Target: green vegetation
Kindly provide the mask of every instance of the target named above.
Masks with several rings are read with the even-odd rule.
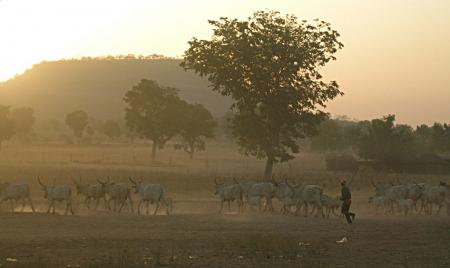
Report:
[[[11,107],[7,106],[0,105],[0,149],[2,144],[5,140],[6,140],[10,139],[14,134],[14,123],[10,115],[10,108]]]
[[[178,133],[181,138],[181,143],[175,145],[175,149],[182,149],[189,154],[190,158],[193,159],[195,151],[201,151],[205,150],[205,143],[204,138],[213,138],[214,136],[213,130],[217,125],[211,114],[203,105],[199,104],[192,104],[184,103],[183,112],[181,116],[180,123],[181,123],[179,133]]]
[[[135,86],[125,94],[124,100],[128,105],[126,109],[125,119],[128,127],[133,131],[137,133],[143,138],[148,139],[152,141],[152,160],[155,160],[157,149],[163,149],[166,143],[176,135],[179,134],[182,138],[182,144],[177,146],[177,148],[183,148],[193,158],[195,150],[203,150],[205,147],[204,142],[200,137],[213,137],[212,133],[215,123],[210,113],[201,105],[192,105],[180,99],[178,95],[178,89],[170,87],[160,86],[156,81],[143,79],[139,84]]]
[[[294,15],[282,16],[277,12],[258,11],[246,21],[234,19],[222,18],[218,21],[208,21],[214,27],[212,40],[200,40],[194,37],[189,43],[190,47],[186,52],[181,66],[187,70],[193,70],[201,76],[207,77],[214,90],[225,96],[231,96],[234,102],[232,106],[234,115],[231,121],[232,133],[243,154],[267,159],[264,175],[265,179],[271,178],[274,163],[287,161],[293,158],[293,154],[299,151],[297,140],[313,134],[317,124],[327,117],[327,113],[321,109],[326,107],[326,103],[342,93],[335,81],[327,82],[322,81],[319,68],[335,58],[334,54],[344,46],[338,41],[339,33],[331,29],[330,24],[322,21],[316,21],[311,24],[304,21],[299,22]]]
[[[315,137],[311,139],[311,149],[315,151],[324,152],[350,151],[355,153],[364,159],[381,161],[387,163],[402,163],[426,161],[435,161],[439,158],[438,154],[450,151],[450,127],[446,124],[435,123],[433,126],[421,125],[414,129],[410,126],[402,124],[395,124],[395,115],[388,115],[383,118],[357,122],[343,119],[330,119],[323,122],[319,127],[319,134]]]
[[[86,129],[88,125],[88,116],[86,112],[81,110],[77,110],[67,114],[66,117],[66,121],[65,121],[68,127],[72,130],[74,135],[78,138],[82,138],[83,134],[83,133]],[[91,135],[93,134],[90,130]]]

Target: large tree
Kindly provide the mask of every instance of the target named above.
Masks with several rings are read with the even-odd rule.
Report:
[[[15,133],[14,128],[14,123],[12,119],[10,117],[10,108],[11,107],[7,106],[0,105],[0,149],[2,144],[5,140],[6,140],[10,139],[14,134]]]
[[[81,110],[77,110],[67,114],[66,117],[66,123],[73,132],[74,134],[77,138],[81,138],[88,124],[88,116],[86,112]]]
[[[186,70],[193,70],[201,76],[206,76],[211,84],[212,89],[233,98],[234,102],[232,106],[235,115],[231,123],[233,132],[237,142],[244,154],[267,159],[264,176],[268,180],[271,176],[274,163],[293,159],[293,153],[299,152],[298,139],[313,134],[317,124],[328,116],[324,109],[328,101],[342,93],[335,81],[325,82],[321,79],[320,68],[335,58],[334,54],[344,46],[338,41],[339,33],[331,28],[329,23],[317,20],[312,23],[300,21],[293,15],[282,16],[276,11],[257,11],[248,20],[240,21],[236,19],[221,18],[217,21],[208,21],[214,27],[212,39],[208,40],[194,38],[190,41],[181,66]]]
[[[128,127],[135,132],[144,138],[149,139],[153,142],[152,149],[152,159],[154,162],[156,155],[156,150],[163,148],[167,141],[177,134],[180,126],[182,111],[182,105],[177,93],[177,89],[169,87],[161,86],[155,81],[144,79],[139,83],[126,93],[124,100],[127,104],[125,119]]]
[[[212,138],[214,135],[213,130],[217,124],[211,114],[203,105],[199,104],[192,104],[184,103],[183,106],[184,106],[180,124],[179,134],[181,137],[181,143],[175,145],[175,149],[182,149],[189,154],[190,158],[193,159],[195,151],[201,151],[205,150],[205,138]]]

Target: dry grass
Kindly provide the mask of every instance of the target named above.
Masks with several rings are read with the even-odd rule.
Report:
[[[371,177],[379,176],[368,171],[358,175],[353,185],[354,201],[352,209],[358,213],[357,222],[350,228],[341,218],[319,219],[288,216],[251,213],[237,215],[233,212],[222,215],[217,214],[219,205],[213,193],[213,178],[231,181],[231,175],[244,179],[257,178],[265,162],[240,156],[230,145],[215,144],[206,152],[201,153],[192,161],[180,151],[166,150],[159,153],[160,162],[153,164],[149,161],[149,146],[57,146],[5,147],[0,154],[0,181],[14,181],[27,182],[31,185],[32,197],[39,212],[45,211],[47,204],[35,179],[39,175],[46,183],[71,184],[73,179],[81,178],[85,183],[108,177],[118,181],[126,181],[129,176],[137,177],[143,176],[146,181],[163,183],[166,187],[168,195],[174,199],[174,216],[138,216],[127,211],[120,216],[112,212],[86,210],[79,199],[75,206],[76,216],[47,215],[40,213],[10,213],[8,204],[0,205],[0,262],[3,267],[65,267],[69,264],[85,267],[336,267],[447,267],[450,263],[450,233],[448,229],[450,217],[428,217],[421,215],[406,217],[375,218],[367,209],[367,198],[372,192],[369,182]],[[276,174],[286,174],[292,179],[303,177],[305,181],[319,183],[325,188],[325,192],[333,196],[338,194],[338,182],[351,174],[335,174],[323,170],[323,160],[321,156],[303,154],[290,163],[276,167]],[[434,176],[414,176],[403,173],[402,179],[435,182],[449,178]],[[349,243],[339,245],[335,241],[345,236],[349,238]],[[6,258],[18,259],[17,262],[6,261]],[[385,180],[394,179],[392,173]],[[275,204],[278,210],[281,204]]]

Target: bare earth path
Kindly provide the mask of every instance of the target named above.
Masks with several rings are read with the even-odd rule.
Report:
[[[102,212],[93,215],[79,216],[68,216],[22,213],[14,213],[1,212],[0,217],[0,262],[3,267],[65,267],[78,264],[82,267],[156,267],[160,266],[177,267],[450,267],[450,218],[445,216],[435,217],[414,216],[406,218],[400,217],[378,219],[371,217],[358,219],[353,226],[346,225],[341,218],[321,219],[274,215],[219,215],[215,213],[162,216],[138,216],[129,214],[119,215]],[[348,243],[335,243],[344,236],[348,238]],[[12,258],[7,263],[6,258]]]

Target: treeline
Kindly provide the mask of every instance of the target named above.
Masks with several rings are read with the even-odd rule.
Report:
[[[439,154],[450,152],[450,124],[435,123],[431,126],[425,125],[421,125],[414,128],[405,124],[395,124],[395,115],[388,115],[381,118],[372,120],[358,121],[353,121],[346,118],[329,119],[321,123],[318,129],[318,135],[311,138],[310,146],[313,151],[324,152],[343,152],[356,153],[360,158],[368,160],[378,160],[391,163],[400,163],[437,160]]]
[[[152,159],[155,160],[157,150],[165,147],[166,143],[176,137],[173,148],[185,151],[193,159],[195,152],[205,150],[205,139],[214,137],[217,124],[210,112],[201,104],[192,104],[180,98],[178,94],[179,90],[171,87],[161,86],[155,81],[143,79],[138,84],[128,91],[123,99],[127,105],[125,112],[125,121],[122,125],[115,120],[110,119],[102,122],[97,122],[91,118],[86,111],[76,110],[66,114],[64,123],[71,135],[65,134],[61,122],[54,120],[49,121],[46,126],[40,128],[42,130],[59,132],[60,136],[55,138],[67,143],[89,144],[101,141],[106,137],[111,141],[117,141],[120,137],[127,136],[124,141],[132,143],[136,139],[150,140],[152,144]],[[11,108],[7,106],[0,105],[0,144],[4,141],[16,137],[20,143],[29,143],[41,139],[36,134],[34,127],[36,121],[33,108]]]
[[[77,58],[62,59],[59,61],[79,61],[104,60],[155,60],[174,59],[178,59],[174,57],[170,57],[159,54],[142,55],[128,54],[118,54],[120,55],[116,55],[98,56],[97,57],[91,56],[85,56]]]

